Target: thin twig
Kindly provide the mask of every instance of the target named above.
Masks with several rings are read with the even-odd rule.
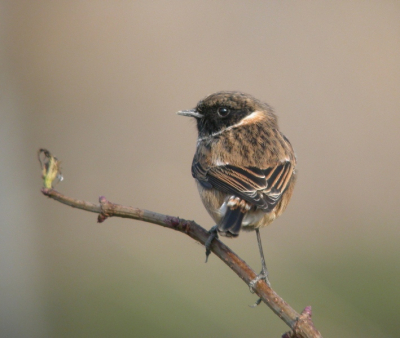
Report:
[[[212,242],[209,241],[210,233],[194,222],[141,209],[129,207],[111,203],[102,195],[99,199],[100,204],[95,204],[70,198],[52,189],[54,180],[62,180],[62,176],[60,168],[60,163],[47,149],[41,149],[37,152],[42,171],[42,177],[44,181],[44,187],[41,191],[45,195],[69,206],[96,213],[98,213],[98,222],[103,222],[109,217],[115,216],[134,219],[156,224],[184,233],[204,245],[207,243],[207,251],[209,255],[209,249],[224,262],[249,286],[252,280],[251,289],[261,298],[256,302],[257,306],[262,300],[293,330],[286,333],[281,338],[311,338],[322,337],[319,332],[315,328],[311,319],[311,307],[306,307],[300,315],[295,311],[266,284],[264,280],[260,279],[254,284],[254,280],[257,274],[242,260],[225,245],[215,238]]]
[[[99,214],[98,218],[98,222],[102,222],[112,216],[135,219],[155,224],[184,233],[200,243],[204,245],[209,236],[209,232],[195,222],[142,209],[124,206],[111,203],[103,196],[99,198],[99,204],[95,204],[84,201],[73,199],[62,194],[51,188],[42,188],[42,193],[51,198],[69,206]],[[259,280],[253,287],[254,292],[270,307],[272,311],[276,314],[290,327],[292,331],[284,334],[284,337],[299,338],[313,338],[322,337],[318,330],[315,328],[311,319],[311,307],[306,307],[301,316],[293,309],[266,284],[263,280]],[[212,243],[210,248],[212,252],[226,264],[248,285],[256,277],[256,273],[241,259],[231,250],[219,240],[215,239]]]

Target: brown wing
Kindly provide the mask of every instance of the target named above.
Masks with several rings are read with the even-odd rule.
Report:
[[[287,187],[293,173],[293,165],[288,161],[280,163],[275,166],[262,169],[254,167],[242,167],[227,165],[212,167],[206,170],[197,162],[192,164],[192,174],[204,187],[209,188],[214,187],[214,188],[241,198],[267,212],[272,210],[279,201],[283,193]]]

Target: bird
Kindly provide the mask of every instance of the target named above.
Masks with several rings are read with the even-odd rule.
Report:
[[[194,109],[177,111],[177,114],[194,118],[197,124],[198,135],[196,149],[191,168],[192,175],[195,179],[202,203],[216,224],[210,231],[210,236],[206,242],[206,262],[210,251],[211,242],[219,235],[236,239],[242,230],[247,231],[255,230],[261,259],[262,271],[249,283],[250,291],[261,278],[270,286],[259,229],[267,226],[283,213],[291,198],[296,180],[296,157],[291,143],[279,129],[276,115],[270,106],[249,94],[238,91],[221,91],[209,95],[199,101]]]

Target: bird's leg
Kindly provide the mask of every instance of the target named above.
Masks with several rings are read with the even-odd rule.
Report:
[[[213,240],[218,237],[217,225],[214,225],[209,231],[210,236],[208,238],[205,243],[206,253],[206,260],[205,262],[207,263],[209,255],[210,255],[211,251],[210,247],[212,243]]]
[[[259,280],[264,280],[270,288],[272,286],[271,285],[268,278],[268,271],[266,265],[260,236],[259,229],[256,229],[257,240],[259,248],[261,260],[262,268],[261,272],[257,275],[255,279],[252,280],[249,284],[250,290],[254,293],[253,289],[256,284]],[[257,301],[255,305],[257,305],[261,302]]]

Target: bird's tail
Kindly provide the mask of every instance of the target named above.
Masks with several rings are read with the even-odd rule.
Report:
[[[222,236],[231,237],[237,237],[239,234],[244,216],[245,214],[240,210],[242,209],[238,208],[232,209],[228,207],[226,212],[223,218],[218,225],[218,231]]]

